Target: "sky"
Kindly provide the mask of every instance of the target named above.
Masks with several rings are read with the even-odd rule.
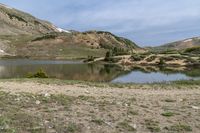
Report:
[[[57,26],[65,29],[72,30],[84,31],[93,30],[98,30],[109,31],[115,34],[120,36],[127,37],[141,46],[155,46],[167,43],[192,37],[200,36],[200,0],[0,0],[0,3],[2,3],[18,9],[29,13],[41,19],[47,20],[53,23]]]

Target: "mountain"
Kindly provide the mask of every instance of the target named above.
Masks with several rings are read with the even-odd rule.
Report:
[[[138,51],[143,50],[133,42],[125,38],[117,36],[109,32],[101,31],[94,31],[80,32],[71,30],[71,31],[64,30],[55,26],[51,23],[43,20],[38,19],[31,15],[18,10],[7,6],[0,3],[0,56],[15,56],[37,58],[85,58],[89,56],[93,56],[98,57],[104,56],[107,51],[115,48],[121,51],[131,52],[132,51]]]
[[[60,30],[57,28],[52,24],[46,21],[41,20],[36,18],[31,15],[20,11],[2,4],[0,4],[0,35],[9,35],[28,34],[37,34],[42,33],[57,32]]]
[[[170,43],[157,47],[155,47],[155,49],[160,50],[185,50],[189,48],[198,47],[200,47],[200,37],[193,37],[195,38],[191,38],[183,40]]]

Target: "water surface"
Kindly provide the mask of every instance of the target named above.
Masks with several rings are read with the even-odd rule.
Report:
[[[0,78],[26,78],[29,73],[36,73],[39,69],[43,69],[51,78],[55,78],[71,80],[80,80],[89,81],[104,82],[135,83],[150,83],[155,82],[172,81],[181,80],[200,79],[200,68],[190,68],[190,71],[180,71],[168,69],[152,68],[135,68],[129,71],[125,71],[121,68],[117,66],[113,65],[95,64],[85,64],[80,61],[62,61],[42,60],[38,60],[18,59],[9,59],[5,60],[0,60]]]
[[[165,82],[181,80],[185,80],[200,79],[199,77],[190,77],[184,74],[180,73],[176,72],[178,73],[165,74],[167,73],[157,72],[146,73],[139,71],[133,71],[135,70],[131,71],[129,74],[122,76],[118,77],[111,82],[116,83],[148,83],[161,82]]]

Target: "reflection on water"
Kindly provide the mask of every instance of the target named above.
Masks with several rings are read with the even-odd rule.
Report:
[[[139,71],[132,71],[132,72],[128,74],[117,78],[112,81],[114,83],[118,82],[123,83],[146,83],[161,82],[165,81],[165,82],[169,81],[184,80],[194,79],[193,77],[189,77],[185,75],[180,73],[170,74],[165,74],[160,72],[156,72],[146,73]]]
[[[181,69],[162,68],[152,67],[138,67],[128,71],[123,71],[123,69],[117,66],[112,65],[94,64],[85,64],[81,62],[77,61],[44,61],[32,60],[16,59],[14,60],[0,60],[0,78],[22,78],[26,77],[28,73],[32,72],[33,73],[39,70],[40,68],[44,69],[47,74],[52,78],[66,79],[71,80],[83,80],[90,81],[107,82],[111,82],[132,83],[130,82],[141,83],[158,82],[165,81],[171,81],[185,79],[196,79],[200,78],[200,68],[190,68],[190,71],[184,71]]]
[[[80,62],[64,61],[45,61],[25,60],[3,60],[5,61],[0,61],[0,78],[19,78],[26,77],[30,72],[32,73],[36,72],[40,69],[42,68],[51,78],[55,78],[73,80],[80,80],[95,81],[108,82],[110,81],[122,73],[124,73],[119,67],[107,65],[97,64],[85,64]]]

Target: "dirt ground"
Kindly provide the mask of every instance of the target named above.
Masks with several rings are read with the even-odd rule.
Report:
[[[131,88],[127,87],[122,88],[105,86],[97,87],[82,84],[66,85],[37,83],[29,81],[23,82],[5,81],[0,83],[0,132],[32,133],[71,133],[69,132],[80,133],[133,133],[131,132],[144,133],[158,132],[163,133],[183,133],[187,132],[198,133],[200,132],[200,86],[166,86],[163,89],[163,85],[137,85]]]

